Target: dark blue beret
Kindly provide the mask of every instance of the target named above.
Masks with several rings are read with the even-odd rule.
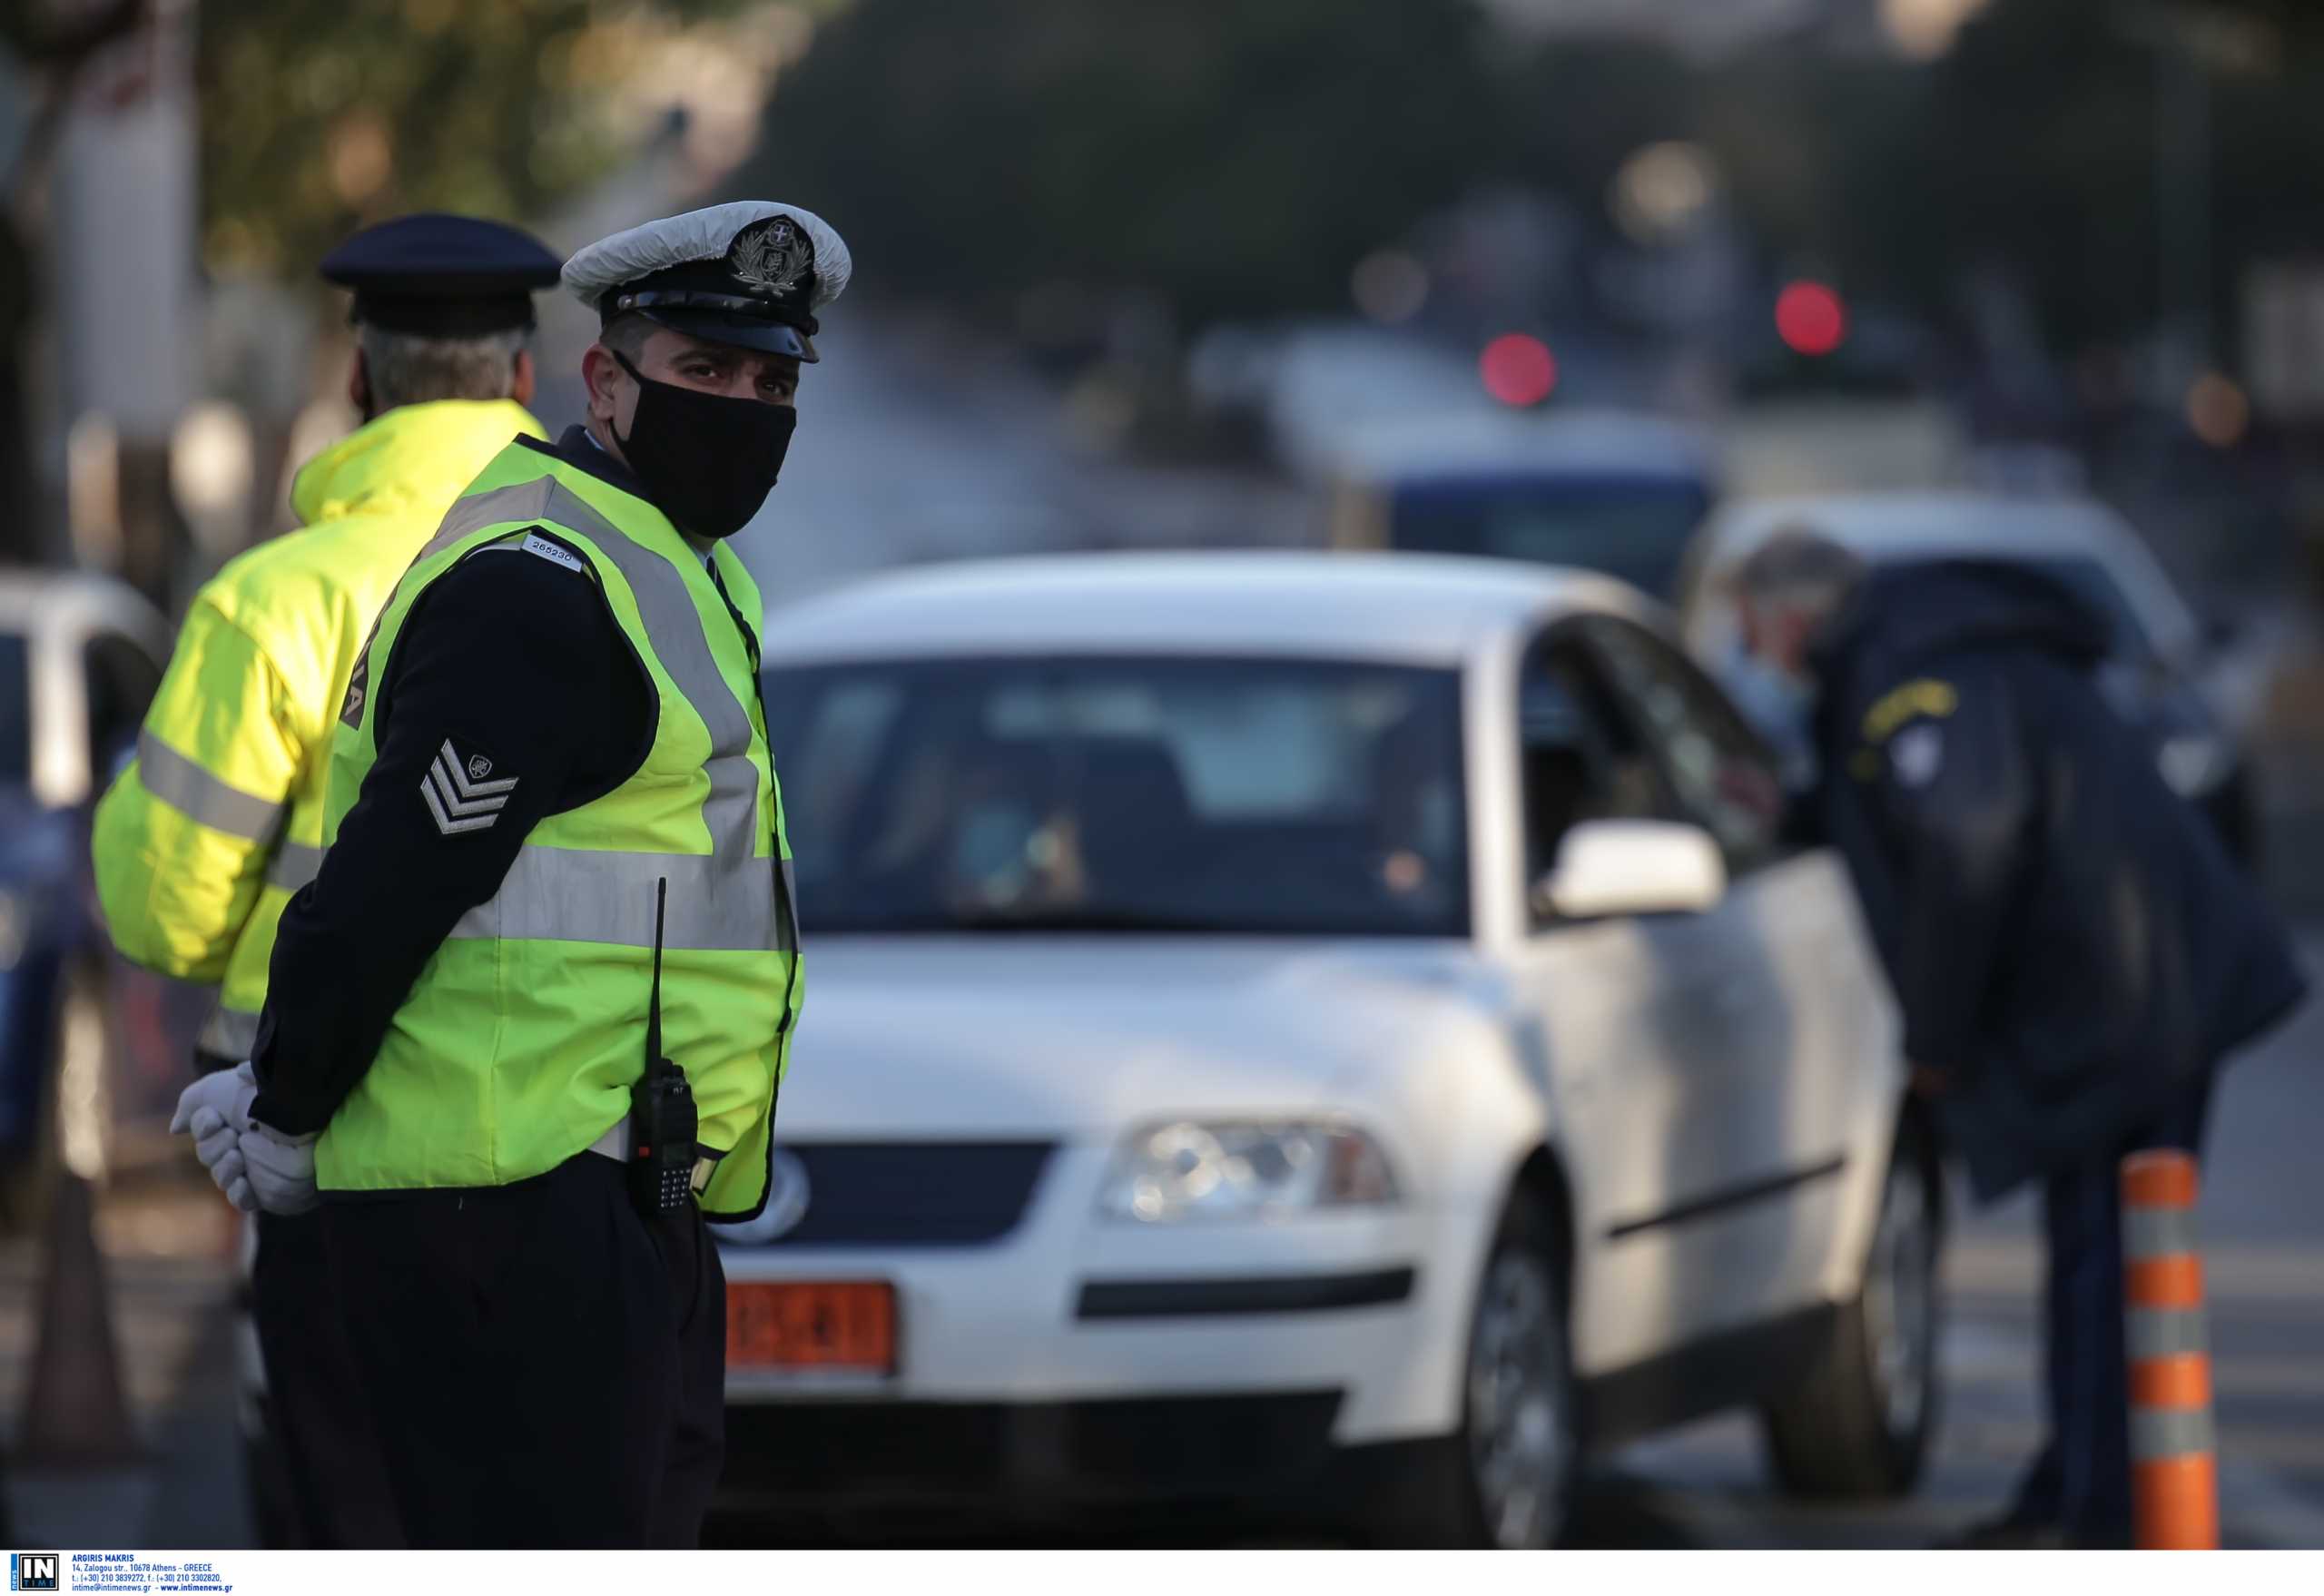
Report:
[[[324,258],[320,270],[324,280],[354,291],[351,320],[395,331],[442,337],[471,336],[534,325],[532,293],[557,283],[562,261],[533,235],[497,222],[442,213],[420,213],[377,224],[351,236]]]

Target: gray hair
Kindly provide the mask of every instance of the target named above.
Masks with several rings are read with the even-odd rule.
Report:
[[[1733,590],[1757,606],[1802,610],[1822,622],[1846,606],[1864,579],[1867,566],[1860,556],[1810,527],[1796,524],[1780,527],[1742,561],[1732,576]]]
[[[357,331],[374,409],[381,411],[406,405],[445,399],[495,399],[513,397],[517,358],[528,346],[530,332],[519,328],[466,337],[435,337],[389,330],[364,323]]]
[[[618,316],[601,330],[598,341],[606,348],[618,353],[635,365],[643,360],[645,343],[658,325],[643,313],[629,312]]]

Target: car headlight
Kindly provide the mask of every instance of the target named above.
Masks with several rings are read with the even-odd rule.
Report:
[[[1399,1193],[1385,1155],[1372,1137],[1350,1126],[1330,1122],[1230,1123],[1177,1121],[1136,1132],[1117,1153],[1102,1189],[1099,1210],[1109,1218],[1151,1223],[1253,1217],[1394,1202]]]
[[[2159,766],[2167,783],[2182,798],[2201,797],[2221,783],[2230,772],[2233,755],[2225,740],[2215,735],[2195,734],[2171,736],[2163,741],[2158,752]]]

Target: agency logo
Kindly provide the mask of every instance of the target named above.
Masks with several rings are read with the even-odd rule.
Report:
[[[60,1553],[48,1552],[11,1552],[10,1557],[10,1591],[60,1591]]]

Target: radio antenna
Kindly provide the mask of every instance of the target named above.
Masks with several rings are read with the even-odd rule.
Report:
[[[661,1060],[663,1054],[661,1033],[660,992],[664,945],[667,882],[666,878],[658,878],[657,882],[656,921],[653,949],[648,1030],[646,1041],[648,1070]]]

